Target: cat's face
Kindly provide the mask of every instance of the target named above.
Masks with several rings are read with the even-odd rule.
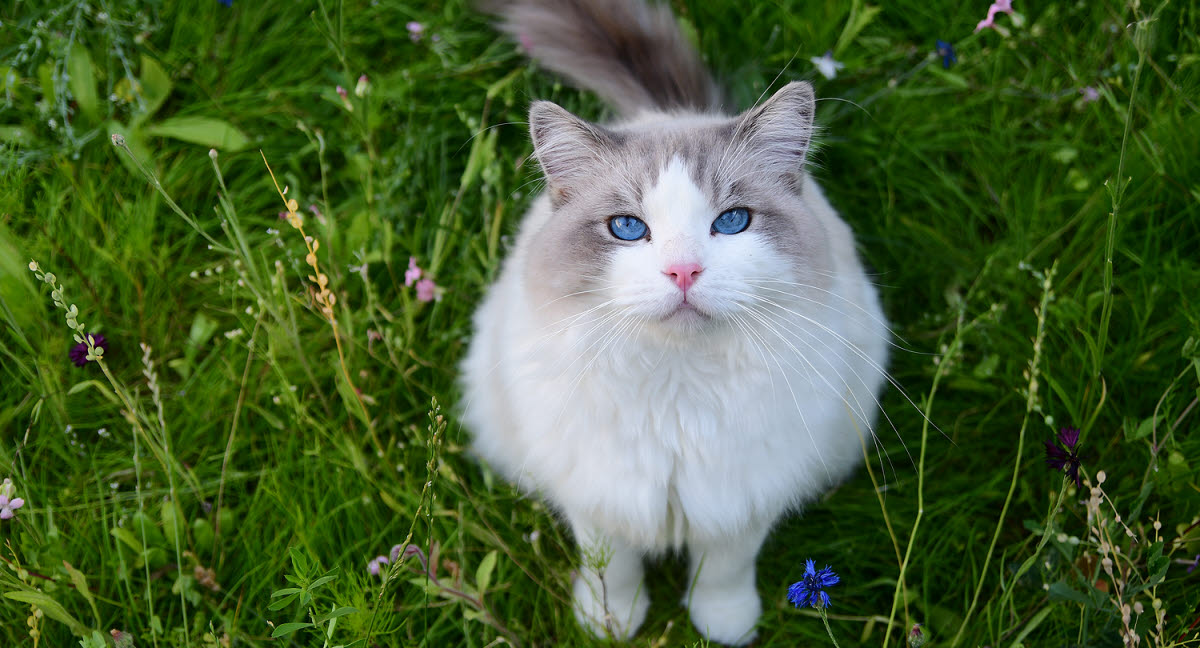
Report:
[[[806,210],[800,194],[803,162],[812,129],[813,97],[808,84],[790,84],[760,106],[737,118],[700,117],[652,118],[612,131],[587,123],[546,101],[534,105],[530,121],[537,155],[545,171],[554,214],[534,238],[528,282],[543,303],[560,305],[554,310],[611,312],[610,326],[639,326],[639,330],[667,332],[710,330],[753,322],[764,300],[779,301],[780,292],[795,292],[785,284],[824,285],[825,233]]]

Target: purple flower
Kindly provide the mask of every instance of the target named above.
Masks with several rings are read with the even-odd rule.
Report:
[[[823,590],[840,582],[839,578],[828,565],[820,570],[816,570],[813,559],[806,560],[805,575],[801,580],[791,585],[788,590],[788,600],[793,603],[795,607],[810,606],[816,608],[828,608],[831,604],[830,596]]]
[[[942,59],[943,68],[948,69],[952,64],[957,62],[956,52],[951,44],[941,40],[936,40],[936,52]]]
[[[1100,98],[1100,92],[1094,87],[1088,86],[1080,89],[1084,102],[1088,103],[1096,101]]]
[[[81,367],[85,366],[90,361],[87,359],[88,351],[88,347],[86,342],[80,342],[73,347],[69,352],[69,357],[76,366]],[[103,348],[107,353],[108,347],[108,342],[102,334],[88,334],[92,336],[94,347]]]
[[[10,478],[5,478],[0,488],[0,520],[6,520],[11,519],[14,515],[16,510],[21,508],[25,503],[22,498],[13,497],[15,489]]]
[[[419,41],[422,37],[424,32],[424,27],[421,23],[414,21],[409,21],[406,25],[410,38],[414,43]]]
[[[380,555],[369,561],[367,568],[369,573],[373,576],[380,576],[382,566],[390,563],[387,557]]]
[[[1062,448],[1050,441],[1044,441],[1046,449],[1046,464],[1057,470],[1064,471],[1069,477],[1075,481],[1077,488],[1082,488],[1082,481],[1079,475],[1080,460],[1078,454],[1077,445],[1080,431],[1075,428],[1062,428],[1056,437]]]

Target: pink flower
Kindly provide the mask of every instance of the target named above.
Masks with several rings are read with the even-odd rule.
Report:
[[[987,17],[978,23],[974,31],[978,32],[986,28],[990,28],[997,29],[994,20],[996,13],[1006,13],[1011,15],[1013,13],[1012,4],[1012,0],[996,0],[988,9]]]
[[[413,286],[415,282],[421,278],[422,270],[417,265],[415,257],[410,256],[408,268],[405,273],[405,285],[409,287]]]
[[[414,21],[410,21],[406,25],[410,38],[414,43],[420,40],[424,32],[424,27],[421,23]]]
[[[340,98],[344,106],[349,112],[353,112],[354,108],[348,98],[348,94],[345,88],[337,84],[336,88],[336,92]]]
[[[416,290],[418,300],[426,303],[438,298],[438,289],[433,280],[426,278],[416,282]]]

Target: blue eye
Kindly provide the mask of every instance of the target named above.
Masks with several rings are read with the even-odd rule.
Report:
[[[748,227],[750,220],[750,216],[748,210],[744,208],[734,208],[721,213],[714,221],[712,225],[712,232],[729,235],[740,233]]]
[[[621,240],[632,241],[640,239],[644,237],[648,234],[648,229],[645,223],[640,219],[635,216],[613,216],[609,221],[609,229],[613,236]]]

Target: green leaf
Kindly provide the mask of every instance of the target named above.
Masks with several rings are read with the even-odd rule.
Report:
[[[140,75],[142,97],[145,102],[144,109],[135,117],[135,121],[140,121],[154,114],[168,97],[172,88],[172,83],[169,76],[157,61],[143,54],[141,58],[141,77]]]
[[[67,395],[73,395],[90,388],[97,391],[114,405],[121,405],[121,401],[111,390],[108,385],[93,379],[82,381],[71,386],[68,390]]]
[[[847,21],[833,49],[834,55],[839,56],[854,40],[861,31],[865,27],[879,14],[883,8],[864,4],[856,0],[853,4]]]
[[[136,537],[140,539],[144,545],[158,547],[165,546],[166,540],[159,528],[144,511],[137,511],[132,515],[133,529]]]
[[[288,607],[292,602],[296,600],[299,595],[297,594],[293,594],[272,603],[268,606],[268,610],[275,611]]]
[[[307,573],[309,565],[307,557],[299,548],[294,546],[289,548],[289,555],[292,565],[294,571],[299,574]]]
[[[336,570],[334,570],[312,582],[308,587],[310,591],[314,590],[337,578]]]
[[[177,546],[185,546],[187,542],[186,531],[184,525],[183,516],[176,501],[170,500],[162,502],[160,514],[164,533],[169,548],[173,549]]]
[[[71,47],[67,57],[68,86],[82,115],[92,122],[99,122],[99,111],[100,105],[96,87],[96,79],[94,74],[92,61],[88,52],[81,44],[75,43]]]
[[[1132,441],[1141,439],[1150,435],[1154,427],[1156,417],[1152,416],[1139,423],[1136,428],[1129,426],[1125,426],[1125,437],[1127,441]]]
[[[1048,591],[1048,596],[1051,601],[1069,601],[1077,603],[1086,607],[1091,607],[1091,601],[1086,595],[1072,588],[1062,581],[1050,585]]]
[[[109,531],[112,536],[126,545],[136,553],[141,554],[143,551],[143,547],[139,539],[128,529],[120,527],[114,527]]]
[[[328,621],[334,619],[350,614],[359,613],[358,609],[351,607],[341,607],[323,615],[317,617],[315,621],[318,625],[323,624]]]
[[[496,550],[491,550],[483,559],[479,565],[476,572],[476,586],[481,596],[486,592],[490,584],[492,574],[496,566],[498,556]]]
[[[299,593],[302,590],[299,588],[286,588],[275,591],[271,594],[269,598],[275,598],[286,595]]]
[[[153,136],[167,137],[228,152],[240,151],[249,145],[249,138],[232,125],[222,120],[200,116],[184,116],[171,118],[147,127],[146,133]]]
[[[100,615],[94,598],[91,592],[85,575],[79,570],[75,568],[68,562],[64,560],[63,564],[75,588],[84,598],[88,603],[92,611],[95,623],[97,626],[101,625]]]
[[[73,634],[82,637],[88,635],[88,629],[80,622],[68,613],[65,608],[52,598],[42,592],[28,591],[13,591],[4,593],[5,598],[38,606],[46,616],[67,625]]]
[[[192,521],[192,535],[195,550],[199,553],[207,553],[212,550],[214,541],[214,532],[211,524],[206,518],[197,518]]]
[[[313,623],[301,622],[295,622],[291,623],[285,623],[280,625],[275,628],[271,635],[274,638],[276,638],[290,634],[302,629],[312,627]]]

